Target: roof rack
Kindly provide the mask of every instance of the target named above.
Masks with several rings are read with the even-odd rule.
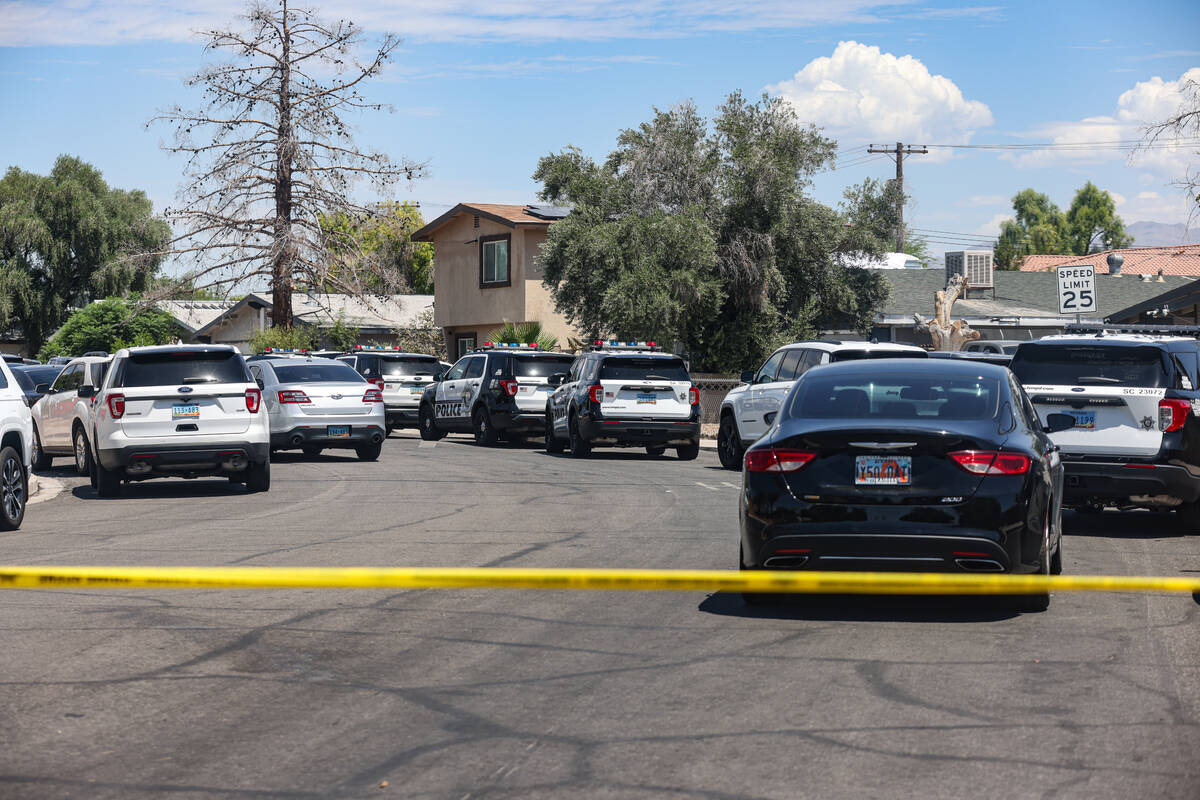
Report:
[[[1162,336],[1176,336],[1200,338],[1200,326],[1194,325],[1126,324],[1093,323],[1080,322],[1065,324],[1064,331],[1068,333],[1125,334],[1136,334]]]
[[[525,343],[509,342],[502,343],[498,342],[494,343],[489,341],[483,343],[476,351],[499,350],[499,349],[510,350],[536,350],[540,349],[538,344],[534,342]]]
[[[641,342],[637,341],[601,340],[595,340],[587,349],[592,351],[601,350],[621,350],[662,352],[662,347],[653,341]]]

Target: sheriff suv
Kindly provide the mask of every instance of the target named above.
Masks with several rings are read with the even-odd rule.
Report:
[[[541,435],[545,432],[545,411],[548,398],[552,391],[551,376],[566,374],[574,360],[574,355],[539,350],[536,344],[498,343],[485,342],[482,348],[465,356],[449,369],[440,381],[426,388],[420,404],[419,425],[422,439],[438,440],[451,431],[472,433],[478,445],[493,446],[502,438],[515,442],[530,434]]]
[[[770,427],[784,400],[798,379],[811,368],[823,364],[854,360],[886,358],[925,358],[929,354],[919,347],[902,344],[830,340],[800,342],[786,345],[773,352],[756,372],[746,371],[740,375],[741,385],[729,391],[721,403],[717,441],[718,455],[723,466],[728,469],[740,470],[745,449],[765,434]]]
[[[426,354],[405,352],[392,347],[363,346],[359,345],[351,352],[340,355],[337,359],[350,365],[362,376],[381,390],[384,404],[386,435],[390,435],[393,429],[416,426],[418,422],[418,411],[425,389],[436,381],[444,371],[438,359]]]
[[[653,342],[597,342],[589,350],[576,358],[568,374],[553,376],[550,383],[558,387],[550,397],[545,409],[545,440],[547,453],[559,453],[566,447],[573,457],[585,457],[596,446],[644,447],[650,455],[662,455],[668,447],[674,447],[680,459],[693,460],[699,453],[700,421],[699,392],[691,380],[684,361],[678,356],[666,354]]]
[[[1106,505],[1177,510],[1189,529],[1200,533],[1200,418],[1200,370],[1197,341],[1191,337],[1161,333],[1200,333],[1198,328],[1119,326],[1087,335],[1070,333],[1021,344],[1010,365],[1042,419],[1055,412],[1074,417],[1074,426],[1050,436],[1059,448],[1066,472],[1064,503],[1069,506],[1093,511]],[[1068,330],[1081,330],[1081,326],[1068,326]]]
[[[77,390],[80,398],[96,393],[92,414],[93,480],[99,495],[106,497],[118,495],[121,482],[173,476],[190,478],[211,475],[226,475],[232,483],[244,483],[250,491],[268,491],[270,484],[270,433],[267,413],[262,407],[261,390],[254,381],[240,352],[233,347],[216,345],[175,345],[125,348],[117,352],[100,388],[82,386]]]

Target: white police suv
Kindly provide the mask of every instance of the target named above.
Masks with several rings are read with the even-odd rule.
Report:
[[[426,388],[440,379],[444,370],[440,361],[432,355],[406,352],[393,347],[369,346],[358,345],[350,352],[337,358],[350,365],[366,379],[381,390],[384,406],[387,436],[396,428],[417,426],[419,407]]]
[[[722,401],[719,416],[717,447],[719,458],[724,468],[740,470],[745,449],[768,430],[783,401],[801,375],[814,366],[841,361],[882,358],[925,358],[929,354],[919,347],[899,344],[833,340],[791,343],[773,352],[756,372],[745,371],[740,375],[741,385],[731,390]]]
[[[21,527],[29,495],[28,484],[32,445],[32,425],[30,409],[26,402],[24,393],[6,363],[0,361],[0,530],[14,530]]]

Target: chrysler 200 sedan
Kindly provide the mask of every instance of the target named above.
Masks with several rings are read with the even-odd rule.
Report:
[[[741,569],[881,570],[1058,574],[1062,570],[1061,536],[1062,465],[1046,429],[1069,422],[1055,414],[1043,424],[1009,369],[965,360],[896,360],[833,364],[810,369],[794,387],[771,430],[744,455],[741,519]],[[1013,599],[1021,610],[1045,610],[1050,600],[1046,593]],[[773,596],[745,594],[747,603],[770,602]]]

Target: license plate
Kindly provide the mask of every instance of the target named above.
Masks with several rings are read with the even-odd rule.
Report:
[[[422,395],[424,392],[424,386],[410,386],[409,389],[411,395]]]
[[[172,420],[183,419],[198,419],[199,415],[199,405],[172,405]]]
[[[1091,430],[1095,429],[1095,411],[1076,411],[1070,410],[1064,412],[1075,419],[1074,428],[1078,429]]]
[[[911,484],[912,460],[911,456],[857,456],[855,462],[855,485],[897,485],[906,486]]]
[[[350,426],[327,426],[327,435],[330,437],[336,437],[347,438],[350,434]]]
[[[636,404],[656,404],[657,399],[657,395],[653,393],[639,393],[636,397]]]

